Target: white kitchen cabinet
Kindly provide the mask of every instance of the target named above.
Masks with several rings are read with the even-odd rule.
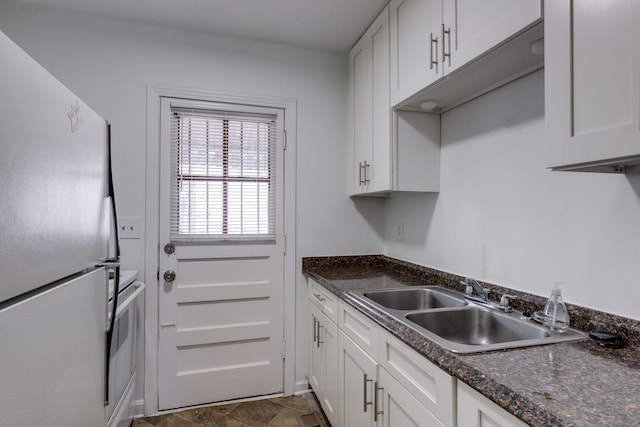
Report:
[[[455,414],[456,379],[432,363],[386,331],[380,329],[377,339],[378,344],[377,359],[381,367],[401,384],[420,405],[428,410],[431,417],[439,421],[426,425],[440,425],[451,426],[455,425],[456,413]],[[393,423],[388,425],[406,425]],[[385,405],[391,403],[385,401]]]
[[[545,1],[545,135],[547,167],[560,170],[576,170],[606,172],[625,172],[628,166],[640,165],[640,26],[640,1],[613,0],[605,2],[592,0],[577,1],[563,0]]]
[[[445,427],[454,424],[444,424],[439,420],[424,406],[405,388],[392,376],[385,369],[379,368],[378,384],[376,385],[374,402],[377,401],[379,425],[381,427],[421,427],[425,426],[434,427]]]
[[[327,418],[333,426],[337,425],[338,379],[338,327],[321,309],[313,300],[311,293],[309,305],[310,335],[312,339],[309,357],[309,367],[308,380],[316,395]]]
[[[455,425],[454,399],[455,395],[455,379],[380,328],[377,324],[345,302],[339,301],[339,355],[338,359],[339,377],[338,393],[339,397],[338,411],[339,427],[397,426],[423,425],[434,426]]]
[[[349,194],[369,193],[390,191],[392,187],[391,166],[392,159],[391,146],[391,119],[389,99],[389,15],[387,6],[350,52],[349,61],[349,80],[350,151],[351,153]]]
[[[391,80],[390,93],[391,105],[395,106],[446,75],[479,57],[541,20],[542,16],[542,5],[540,0],[523,0],[515,2],[511,0],[491,0],[479,2],[475,0],[391,0],[390,5],[390,42]]]
[[[312,343],[308,378],[332,426],[353,427],[456,426],[461,427],[524,427],[526,424],[462,382],[441,369],[364,314],[336,296],[310,278],[308,285]],[[321,307],[327,310],[337,323],[330,319]]]
[[[440,141],[440,116],[418,112],[392,111],[389,99],[389,10],[387,6],[375,21],[352,49],[349,56],[349,108],[348,187],[349,195],[386,195],[394,191],[428,192],[439,191]]]
[[[442,44],[441,28],[442,24],[442,0],[391,0],[390,5],[391,85],[390,89],[391,104],[395,105],[419,90],[443,76],[443,70],[439,55]]]
[[[500,407],[461,381],[458,381],[457,391],[458,402],[457,407],[458,417],[458,427],[525,427],[528,425],[523,422]]]
[[[319,308],[333,323],[338,324],[338,297],[334,294],[312,279],[308,279],[308,299]]]
[[[377,362],[349,338],[344,332],[340,330],[339,339],[338,376],[339,380],[338,389],[338,427],[368,427],[376,425],[377,418],[374,402],[375,385],[377,384],[378,367]]]
[[[376,359],[378,333],[379,326],[372,320],[345,302],[341,300],[338,305],[338,322],[340,330],[348,336],[362,349]]]
[[[467,63],[513,36],[542,18],[542,0],[484,0],[480,2],[476,0],[443,0],[443,45],[440,58],[443,63],[445,75]]]
[[[377,362],[344,333],[340,330],[339,348],[339,427],[361,427],[386,426],[390,427],[429,426],[446,426],[435,417],[429,410],[398,381],[384,369],[379,366]]]

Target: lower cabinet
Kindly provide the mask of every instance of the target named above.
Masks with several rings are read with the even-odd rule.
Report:
[[[308,379],[332,427],[457,427],[526,427],[524,423],[473,389],[441,369],[344,301],[329,301],[329,295],[313,295],[320,285],[310,282],[309,305],[310,349]]]
[[[378,384],[375,391],[374,401],[378,402],[378,407],[377,416],[379,420],[379,426],[388,427],[408,427],[412,426],[421,427],[425,426],[442,427],[446,426],[439,420],[424,406],[405,388],[383,368],[379,368],[378,377]]]
[[[339,375],[338,392],[339,405],[338,426],[351,427],[376,425],[377,419],[377,411],[374,393],[378,382],[377,374],[378,370],[377,362],[366,353],[344,333],[340,330],[338,345],[338,371]]]
[[[453,401],[453,378],[402,343],[403,349],[394,341],[394,352],[409,352],[409,358],[401,358],[393,353],[390,365],[395,364],[393,374],[383,367],[383,363],[389,363],[388,353],[383,351],[389,341],[387,334],[371,320],[344,302],[339,302],[338,379],[338,427],[368,427],[451,426],[454,418]],[[441,389],[427,403],[434,408],[426,407],[421,401],[423,393],[410,391],[404,384],[422,383],[425,378],[430,378],[428,386],[436,386]],[[442,422],[431,409],[444,414],[450,414],[450,420]],[[429,374],[425,374],[423,366],[429,364]],[[448,399],[439,397],[449,392]],[[437,371],[434,379],[432,371]],[[422,390],[419,385],[415,390]]]
[[[458,427],[526,427],[527,424],[518,419],[461,381],[457,381],[457,385],[458,400],[457,404],[458,422]]]
[[[338,326],[333,322],[314,304],[309,302],[311,334],[313,338],[309,358],[309,382],[315,393],[328,420],[333,426],[337,425],[338,380],[338,352]]]

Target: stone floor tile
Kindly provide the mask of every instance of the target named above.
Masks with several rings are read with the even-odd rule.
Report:
[[[282,405],[275,403],[270,400],[259,400],[257,401],[247,402],[244,404],[240,405],[229,414],[229,418],[231,418],[244,423],[251,427],[263,427],[269,423],[284,407]]]

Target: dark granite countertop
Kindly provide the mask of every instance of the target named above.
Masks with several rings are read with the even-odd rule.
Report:
[[[640,322],[572,305],[568,305],[574,327],[587,331],[595,329],[617,330],[628,344],[624,349],[605,349],[588,339],[584,341],[472,354],[456,354],[448,351],[378,310],[360,303],[347,292],[354,290],[374,289],[426,284],[443,286],[462,291],[459,282],[461,277],[382,256],[365,256],[303,258],[303,272],[335,294],[367,315],[411,347],[444,370],[470,386],[531,426],[640,426]],[[515,308],[521,311],[535,311],[540,309],[546,299],[515,291],[518,298]],[[490,288],[492,299],[507,291],[515,293],[507,288],[486,284]]]

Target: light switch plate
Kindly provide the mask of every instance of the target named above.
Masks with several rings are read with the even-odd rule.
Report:
[[[139,239],[140,235],[141,221],[139,217],[121,217],[123,218],[118,218],[119,234],[120,239]]]

